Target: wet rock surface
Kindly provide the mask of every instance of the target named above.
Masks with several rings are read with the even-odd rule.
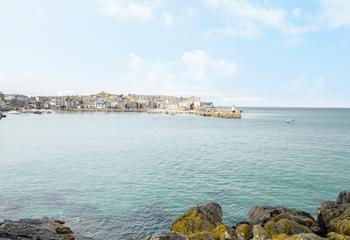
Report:
[[[65,226],[63,221],[58,220],[54,220],[46,218],[41,219],[24,219],[16,221],[6,220],[0,223],[0,240],[54,240],[75,240],[72,230]]]
[[[229,227],[222,222],[222,211],[220,205],[216,203],[210,203],[203,205],[190,208],[177,218],[172,224],[170,230],[174,233],[178,233],[190,240],[247,240],[251,239],[256,240],[266,240],[270,239],[275,240],[350,240],[350,191],[344,191],[339,194],[335,201],[329,201],[321,203],[318,209],[318,215],[316,219],[309,213],[295,209],[278,206],[274,206],[258,205],[252,206],[248,214],[248,218],[246,222],[238,222],[234,227]]]
[[[330,201],[321,203],[318,209],[318,219],[319,223],[322,228],[324,233],[329,233],[333,232],[341,235],[350,236],[350,191],[346,192],[341,192],[337,197],[336,201]]]
[[[172,224],[170,230],[176,232],[186,235],[190,240],[197,240],[205,239],[209,240],[213,239],[224,240],[235,239],[235,234],[232,228],[227,226],[222,223],[222,210],[220,205],[216,203],[209,203],[204,205],[193,207],[189,209],[183,214],[176,219]]]

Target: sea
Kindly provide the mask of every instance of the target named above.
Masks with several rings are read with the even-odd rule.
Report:
[[[187,209],[196,205],[215,201],[221,205],[224,213],[224,222],[230,226],[246,219],[250,207],[255,204],[281,205],[307,211],[315,216],[320,202],[335,199],[339,191],[350,189],[350,109],[272,108],[242,108],[242,119],[226,119],[185,114],[174,115],[141,113],[66,113],[9,115],[0,121],[0,220],[11,219],[51,217],[65,220],[67,224],[75,233],[78,240],[139,239],[149,234],[168,229],[172,221]]]

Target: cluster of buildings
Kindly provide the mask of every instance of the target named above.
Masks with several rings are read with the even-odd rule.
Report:
[[[43,109],[66,110],[82,109],[83,110],[93,110],[114,109],[134,111],[141,110],[150,110],[154,109],[174,111],[185,110],[205,110],[214,108],[213,104],[209,102],[203,102],[197,97],[181,97],[152,95],[139,95],[135,94],[121,95],[111,94],[103,92],[94,95],[84,96],[42,96],[30,97],[18,94],[4,94],[0,91],[0,111],[15,109],[19,110],[24,109]]]

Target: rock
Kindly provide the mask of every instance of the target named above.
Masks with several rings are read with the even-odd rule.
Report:
[[[236,234],[239,240],[247,240],[251,238],[252,236],[251,226],[247,223],[240,223],[236,225]]]
[[[200,206],[192,207],[174,221],[171,226],[171,231],[180,233],[186,235],[190,240],[199,239],[197,240],[206,239],[211,239],[214,237],[221,240],[234,239],[235,235],[233,229],[227,226],[222,223],[222,210],[220,205],[216,203],[210,203]]]
[[[253,228],[253,240],[265,240],[269,239],[269,237],[267,233],[264,228],[263,228],[259,225],[254,225]]]
[[[6,220],[0,224],[0,239],[13,239],[30,240],[34,239],[41,240],[75,240],[73,232],[60,221],[53,220],[46,218],[40,219],[24,219],[16,221]]]
[[[331,232],[327,234],[327,238],[330,240],[350,240],[350,236],[342,235],[343,234],[338,234],[334,232]]]
[[[280,206],[268,206],[254,205],[249,211],[249,223],[253,225],[258,224],[262,225],[272,218],[277,216],[281,214],[283,214],[289,218],[291,216],[302,219],[305,221],[316,222],[313,218],[309,213],[301,211],[294,209],[287,208]]]
[[[192,240],[220,240],[220,238],[213,234],[214,233],[203,231],[205,232],[200,232],[193,234],[189,235],[189,239]]]
[[[326,234],[332,232],[343,235],[347,235],[350,236],[350,204],[349,200],[350,192],[341,192],[338,197],[336,201],[329,201],[321,203],[318,209],[318,221],[323,230],[323,233]]]
[[[215,203],[210,203],[205,205],[193,207],[188,210],[174,221],[171,226],[171,230],[177,232],[185,234],[186,235],[206,231],[210,232],[220,224],[222,223],[222,210],[219,204]]]
[[[289,235],[285,234],[277,234],[279,235],[275,235],[270,239],[275,240],[284,240],[290,237]]]
[[[228,240],[233,239],[235,238],[235,234],[232,228],[229,227],[221,223],[216,228],[212,230],[212,233],[216,236],[221,240]]]
[[[285,219],[281,219],[276,222],[270,221],[268,221],[264,226],[264,228],[267,232],[270,238],[275,238],[282,234],[284,235],[291,236],[296,234],[305,233],[313,233],[311,229],[306,226],[301,225],[297,222],[293,220]]]
[[[344,191],[340,193],[339,194],[336,200],[336,204],[343,204],[350,203],[350,191]]]
[[[311,233],[304,233],[300,234],[294,235],[290,237],[285,239],[286,240],[326,240],[326,239],[319,236],[315,234]]]
[[[310,214],[305,212],[294,209],[287,208],[279,206],[274,207],[272,206],[262,206],[256,205],[251,208],[249,212],[249,221],[250,225],[258,225],[262,226],[267,233],[269,239],[277,239],[281,240],[296,234],[305,233],[320,233],[320,228],[318,224]]]
[[[187,240],[189,239],[185,236],[178,233],[170,232],[160,232],[162,233],[155,234],[146,239],[149,240]]]
[[[302,233],[320,233],[320,228],[318,223],[310,214],[306,212],[279,206],[274,207],[272,206],[253,206],[249,212],[249,222],[254,225],[259,224],[264,227],[268,234],[270,238],[285,238],[286,235],[289,236]]]

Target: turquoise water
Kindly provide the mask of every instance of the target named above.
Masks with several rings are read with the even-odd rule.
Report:
[[[324,200],[334,199],[339,191],[350,188],[350,109],[244,109],[243,118],[239,120],[219,119],[188,115],[174,115],[129,113],[49,114],[35,115],[31,114],[11,115],[0,121],[0,219],[50,216],[63,217],[78,235],[78,239],[121,239],[136,238],[161,229],[166,229],[174,218],[190,206],[215,200],[223,206],[225,222],[229,224],[245,219],[249,208],[253,204],[278,204],[301,209],[315,214],[318,203]],[[291,118],[296,121],[289,125],[284,121]]]

